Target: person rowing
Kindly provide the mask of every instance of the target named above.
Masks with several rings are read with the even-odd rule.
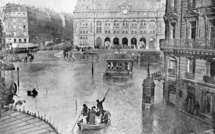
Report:
[[[101,114],[103,111],[103,103],[105,100],[105,96],[102,101],[97,100],[97,107],[98,111],[100,111]]]

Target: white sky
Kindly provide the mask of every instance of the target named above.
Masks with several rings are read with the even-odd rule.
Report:
[[[9,2],[12,3],[21,4],[25,4],[32,5],[36,7],[46,7],[52,9],[53,9],[58,12],[64,11],[64,12],[68,13],[72,13],[73,11],[77,0],[0,0],[0,6],[4,5]]]

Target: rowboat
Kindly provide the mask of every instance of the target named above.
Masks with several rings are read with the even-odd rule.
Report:
[[[108,115],[108,122],[106,123],[104,123],[96,125],[87,124],[83,124],[83,119],[82,119],[77,123],[80,130],[83,131],[93,130],[97,130],[107,127],[111,122],[111,115],[109,111],[107,111]]]

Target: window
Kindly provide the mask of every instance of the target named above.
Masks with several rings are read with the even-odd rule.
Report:
[[[110,26],[110,21],[108,20],[105,21],[105,26]]]
[[[16,32],[14,32],[14,36],[16,36]]]
[[[15,44],[16,43],[16,39],[14,39]]]
[[[118,27],[117,28],[119,27],[119,22],[120,21],[116,20],[114,22],[114,27]]]
[[[96,27],[96,32],[97,34],[101,34],[102,32],[102,27]]]
[[[21,39],[19,39],[19,42],[21,42]]]
[[[136,28],[137,26],[137,21],[136,20],[132,20],[131,25],[132,27]]]
[[[192,59],[188,58],[187,61],[187,70],[186,77],[189,79],[193,79],[195,74],[195,68],[196,62],[195,64],[195,59]]]
[[[201,112],[207,114],[211,115],[212,111],[212,106],[213,102],[212,104],[213,97],[213,93],[212,93],[208,91],[202,91],[201,100],[202,104],[201,105]]]
[[[215,5],[215,1],[213,0],[211,0],[211,5]]]
[[[26,27],[27,26],[23,25],[23,29],[26,29]]]
[[[25,44],[27,40],[25,38],[24,40]]]
[[[215,20],[211,20],[210,23],[210,45],[214,47],[215,49]]]
[[[169,64],[169,68],[168,71],[169,75],[175,76],[176,74],[177,63],[175,59],[174,58],[170,58]]]
[[[101,34],[102,32],[102,22],[101,21],[97,21],[96,24],[96,32],[97,34]]]
[[[215,77],[215,61],[211,61],[210,64],[210,75],[211,77]]]
[[[176,23],[171,23],[170,34],[170,39],[175,39],[175,35],[176,27]]]
[[[102,24],[102,22],[101,21],[97,21],[96,24],[96,26],[101,26]]]
[[[178,1],[174,0],[171,0],[170,2],[171,6],[170,4],[171,10],[172,11],[176,11],[177,3],[176,2]]]
[[[128,27],[128,21],[127,20],[123,20],[122,26],[124,27]]]
[[[196,6],[196,0],[187,0],[188,4],[187,2],[187,8],[190,9],[197,7]]]
[[[190,24],[190,35],[191,39],[195,39],[196,37],[196,21],[191,21]]]

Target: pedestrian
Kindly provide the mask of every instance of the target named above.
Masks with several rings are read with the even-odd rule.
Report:
[[[87,118],[89,110],[86,104],[83,104],[82,115],[83,113],[83,123],[86,124],[87,122]]]
[[[94,125],[95,125],[95,117],[96,115],[95,106],[93,106],[90,111],[89,114],[89,124]]]
[[[97,108],[100,112],[101,114],[103,111],[103,104],[102,104],[105,100],[105,96],[102,101],[97,100]]]

